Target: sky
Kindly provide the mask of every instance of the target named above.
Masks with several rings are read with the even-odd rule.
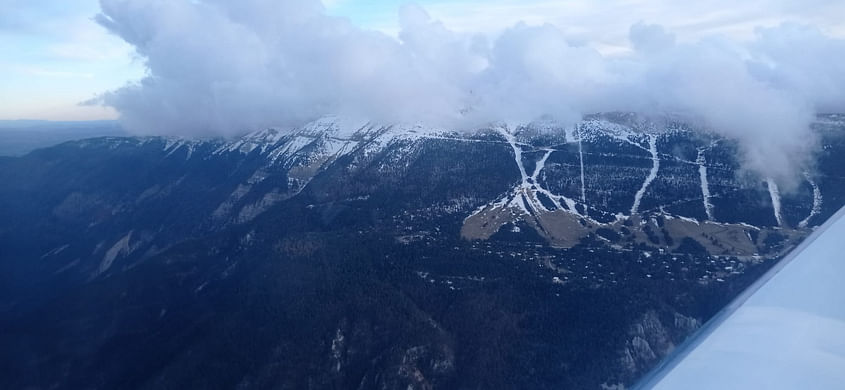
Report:
[[[93,18],[101,11],[98,0],[0,0],[0,119],[37,119],[72,120],[117,118],[115,108],[81,103],[143,77],[146,71],[143,59],[139,59],[133,47],[96,22]],[[831,36],[845,37],[845,24],[840,16],[845,14],[845,2],[818,0],[787,1],[773,0],[753,0],[741,2],[721,0],[679,1],[661,0],[421,0],[416,2],[453,32],[480,33],[493,37],[522,20],[530,25],[553,24],[573,40],[582,40],[606,55],[632,51],[628,36],[630,26],[638,22],[656,23],[673,32],[681,42],[715,34],[727,35],[739,41],[752,39],[756,28],[775,26],[787,21],[815,26]],[[398,14],[404,0],[324,0],[328,15],[348,18],[354,25],[396,36],[400,31]]]
[[[92,106],[81,106],[77,103],[93,98],[103,91],[121,86],[129,80],[143,77],[143,67],[132,59],[132,48],[92,21],[92,17],[100,11],[97,0],[60,1],[27,0],[0,0],[0,119],[38,119],[71,120],[114,118],[117,114],[111,109]]]

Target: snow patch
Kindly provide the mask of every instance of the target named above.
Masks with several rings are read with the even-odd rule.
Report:
[[[700,223],[697,219],[688,217],[680,216],[678,216],[678,219],[688,222],[693,223],[697,225],[700,225]]]
[[[45,258],[57,255],[62,252],[70,246],[69,244],[65,244],[65,245],[60,246],[46,253],[39,258],[41,259],[45,259]]]
[[[130,231],[122,238],[115,243],[106,253],[98,269],[98,274],[101,274],[107,271],[111,267],[118,256],[122,255],[124,256],[130,252],[130,247],[129,245],[133,231]]]

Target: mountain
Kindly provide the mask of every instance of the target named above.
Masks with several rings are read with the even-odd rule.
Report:
[[[117,121],[67,121],[69,122],[34,120],[0,120],[0,156],[19,156],[39,148],[53,146],[63,142],[88,138],[104,136],[115,136],[126,135]]]
[[[403,124],[389,126],[326,118],[296,129],[267,129],[235,140],[152,137],[108,137],[69,142],[0,160],[0,354],[0,386],[7,388],[526,388],[623,388],[638,378],[845,203],[845,119],[837,115],[821,116],[814,127],[824,146],[794,190],[741,170],[737,144],[678,121],[616,113],[591,116],[573,127],[542,121],[519,125],[497,124],[470,133]]]

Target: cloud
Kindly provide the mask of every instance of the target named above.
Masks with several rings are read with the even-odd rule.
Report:
[[[515,24],[493,39],[485,34],[453,31],[415,4],[402,7],[399,17],[400,30],[396,37],[354,26],[348,20],[327,15],[321,2],[314,0],[287,1],[249,0],[234,3],[223,0],[102,0],[97,22],[133,46],[148,70],[145,79],[102,95],[101,102],[118,110],[127,129],[142,133],[230,136],[269,125],[295,125],[325,115],[349,115],[384,122],[424,122],[457,128],[469,128],[494,121],[526,121],[547,115],[569,123],[588,113],[620,110],[659,114],[681,114],[700,121],[718,133],[740,141],[749,168],[761,174],[777,178],[793,177],[814,145],[809,125],[817,111],[845,111],[845,97],[840,87],[845,81],[845,41],[834,39],[811,27],[789,24],[758,30],[752,42],[740,43],[718,36],[680,43],[663,26],[636,23],[629,30],[631,49],[626,55],[604,55],[583,35],[574,35],[551,24],[537,25]],[[795,55],[794,47],[802,47],[802,55]]]
[[[661,25],[648,25],[640,22],[631,26],[629,33],[629,37],[634,49],[644,53],[651,54],[665,50],[674,46],[676,40],[674,35],[668,32]]]
[[[726,137],[740,141],[747,168],[784,182],[795,175],[796,168],[804,164],[815,144],[809,127],[814,117],[813,102],[800,96],[791,88],[782,88],[773,77],[761,77],[750,70],[748,57],[756,58],[759,54],[718,38],[689,44],[673,44],[671,37],[656,26],[633,26],[631,36],[638,55],[636,69],[641,69],[641,73],[629,76],[636,82],[635,88],[645,98],[635,110],[680,113],[703,122],[705,127]],[[771,39],[779,39],[780,33],[770,37],[763,37],[758,43],[768,47]]]

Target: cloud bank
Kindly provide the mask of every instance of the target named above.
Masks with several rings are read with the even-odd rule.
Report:
[[[263,127],[296,125],[326,115],[348,115],[383,122],[421,122],[457,128],[470,128],[495,121],[529,121],[545,115],[570,123],[591,112],[632,111],[658,115],[666,113],[685,115],[700,121],[717,133],[740,141],[750,170],[778,179],[793,176],[814,145],[809,126],[816,112],[845,112],[845,41],[833,38],[814,27],[788,24],[759,30],[754,41],[740,43],[718,36],[681,44],[661,26],[639,23],[630,28],[631,53],[624,55],[604,55],[582,38],[573,38],[554,25],[514,25],[493,39],[482,34],[458,33],[432,18],[418,5],[405,5],[399,13],[400,29],[397,38],[355,26],[345,19],[329,16],[318,0],[101,0],[102,11],[95,20],[133,46],[147,68],[144,79],[103,95],[100,102],[118,110],[125,127],[136,133],[196,136],[231,136]]]

